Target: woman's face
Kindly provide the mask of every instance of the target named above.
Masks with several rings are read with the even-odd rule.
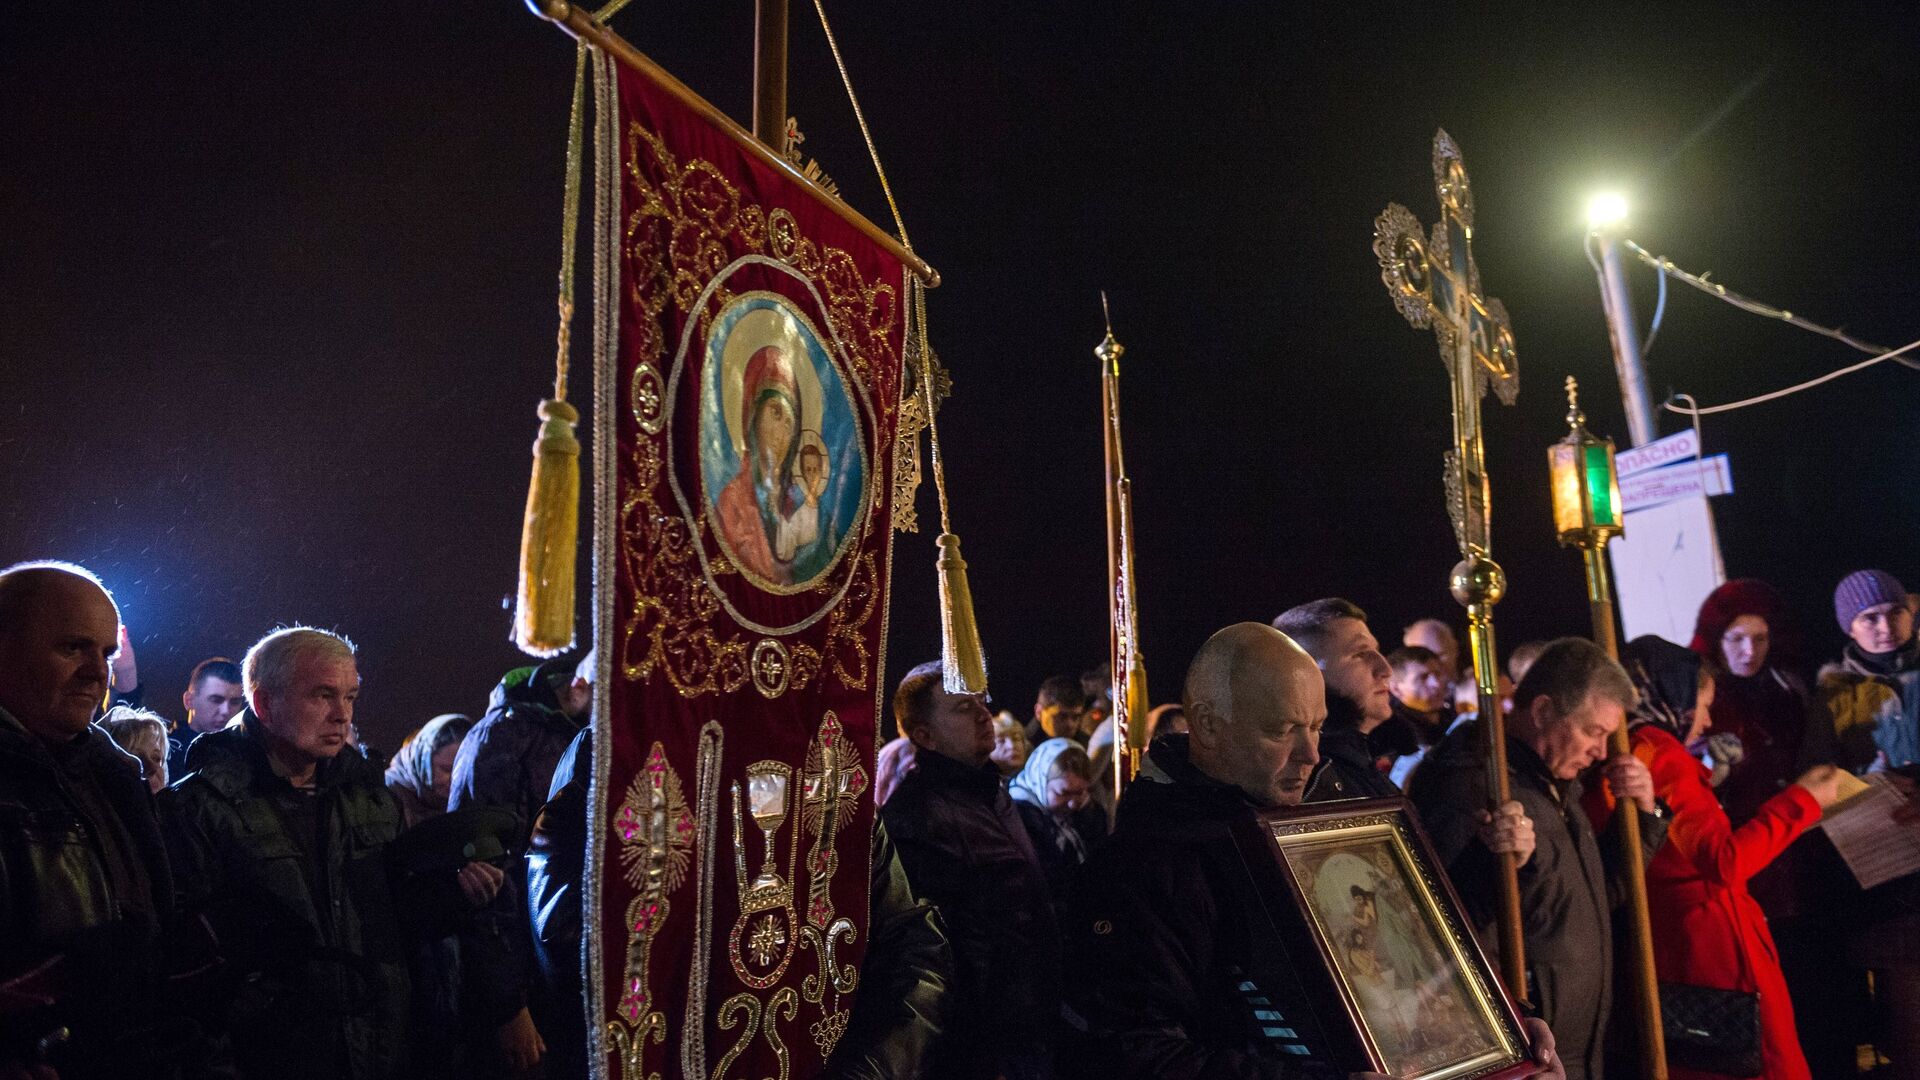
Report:
[[[452,775],[460,743],[456,741],[448,744],[435,751],[432,758],[432,790],[440,804],[445,805],[450,798]]]
[[[1017,724],[996,722],[994,747],[989,756],[1003,776],[1012,776],[1017,774],[1025,764],[1029,751],[1024,731]]]
[[[770,399],[761,407],[756,415],[755,424],[756,445],[767,459],[775,463],[785,461],[794,436],[794,419],[789,407],[783,399],[776,397]]]
[[[1087,804],[1091,786],[1088,778],[1069,772],[1062,772],[1050,778],[1047,788],[1047,806],[1057,816],[1062,816],[1079,810]]]
[[[1684,742],[1690,746],[1702,739],[1712,726],[1710,710],[1715,696],[1716,689],[1713,680],[1707,679],[1700,688],[1691,717],[1691,722]]]
[[[166,754],[167,742],[164,737],[158,737],[148,741],[141,750],[140,755],[145,767],[146,778],[151,792],[156,794],[166,787],[169,780]]]
[[[1770,643],[1769,629],[1765,620],[1758,615],[1744,614],[1732,621],[1722,635],[1721,648],[1727,669],[1736,676],[1747,677],[1759,673],[1766,664]]]

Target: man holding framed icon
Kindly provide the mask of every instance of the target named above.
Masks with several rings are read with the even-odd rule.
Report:
[[[1073,1034],[1057,1059],[1062,1077],[1198,1077],[1303,1078],[1379,1075],[1396,1066],[1403,1080],[1563,1075],[1547,1025],[1515,1014],[1456,915],[1443,877],[1419,861],[1425,843],[1397,799],[1330,804],[1297,811],[1319,758],[1317,737],[1326,716],[1324,682],[1312,658],[1286,635],[1267,625],[1242,622],[1209,638],[1189,668],[1183,699],[1192,733],[1156,739],[1139,776],[1120,803],[1115,840],[1093,854],[1071,896],[1064,930],[1067,980],[1063,1014]],[[1425,1047],[1413,1030],[1438,1021],[1463,1000],[1449,981],[1479,989],[1468,1005],[1481,1027],[1460,1029],[1474,1046]],[[1320,823],[1365,816],[1361,845],[1321,852]],[[1300,869],[1280,834],[1295,817],[1312,822],[1305,844],[1313,867]],[[1404,903],[1414,892],[1433,900],[1441,922]]]

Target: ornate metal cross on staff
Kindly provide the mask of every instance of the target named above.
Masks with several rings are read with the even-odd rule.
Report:
[[[1490,385],[1503,404],[1512,404],[1518,392],[1518,368],[1513,333],[1503,304],[1483,294],[1470,246],[1474,210],[1471,190],[1460,149],[1443,129],[1435,133],[1432,162],[1441,216],[1428,238],[1418,220],[1407,208],[1392,202],[1376,220],[1373,250],[1381,266],[1383,281],[1403,316],[1417,329],[1433,328],[1451,380],[1454,446],[1446,455],[1445,479],[1448,505],[1462,560],[1450,572],[1450,592],[1466,608],[1479,702],[1478,727],[1488,754],[1489,790],[1495,808],[1509,799],[1505,732],[1497,689],[1497,668],[1491,610],[1506,588],[1504,573],[1490,556],[1489,487],[1485,472],[1480,417],[1481,400]],[[1501,857],[1499,920],[1502,972],[1515,999],[1527,998],[1516,861],[1509,853]]]

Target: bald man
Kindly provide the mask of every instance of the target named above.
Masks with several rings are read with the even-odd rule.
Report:
[[[1232,829],[1260,810],[1300,804],[1319,759],[1317,740],[1327,715],[1323,678],[1312,657],[1285,634],[1266,624],[1240,623],[1219,631],[1204,644],[1189,668],[1183,703],[1191,732],[1159,737],[1119,806],[1116,830],[1110,842],[1092,855],[1073,891],[1065,927],[1067,983],[1063,1015],[1075,1035],[1058,1059],[1062,1076],[1106,1079],[1223,1077],[1295,1080],[1335,1075],[1324,1061],[1288,1048],[1256,1014],[1285,976],[1283,949],[1270,935],[1270,922],[1235,845]],[[1530,1023],[1543,1075],[1559,1075],[1550,1032]]]
[[[96,577],[81,567],[59,563],[28,563],[0,570],[0,927],[0,981],[19,974],[56,955],[69,957],[63,973],[102,995],[146,984],[158,971],[159,928],[172,892],[164,848],[142,766],[89,721],[105,695],[120,629],[119,611]],[[62,1076],[109,1075],[147,1061],[142,1050],[110,1045],[112,1029],[91,1028],[75,1020],[73,1052],[86,1060],[62,1064]],[[0,1044],[0,1076],[35,1076],[27,1062],[6,1060],[12,1042]],[[79,958],[111,951],[112,963],[95,970]],[[127,1024],[124,1013],[108,1023]]]

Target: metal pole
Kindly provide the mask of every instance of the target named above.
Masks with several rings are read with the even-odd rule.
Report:
[[[754,47],[754,101],[752,131],[755,137],[778,153],[786,152],[788,21],[788,0],[756,0]]]
[[[1630,799],[1617,799],[1614,811],[1616,831],[1621,848],[1628,920],[1631,991],[1641,1066],[1638,1074],[1646,1080],[1668,1080],[1665,1052],[1637,804]],[[1594,639],[1614,661],[1620,657],[1603,537],[1598,543],[1582,543]],[[1611,736],[1611,752],[1615,755],[1631,754],[1628,726],[1623,723]]]
[[[1615,234],[1611,228],[1600,228],[1591,233],[1600,248],[1601,265],[1600,282],[1616,369],[1632,445],[1641,446],[1657,437],[1653,411],[1648,395],[1640,341]]]

